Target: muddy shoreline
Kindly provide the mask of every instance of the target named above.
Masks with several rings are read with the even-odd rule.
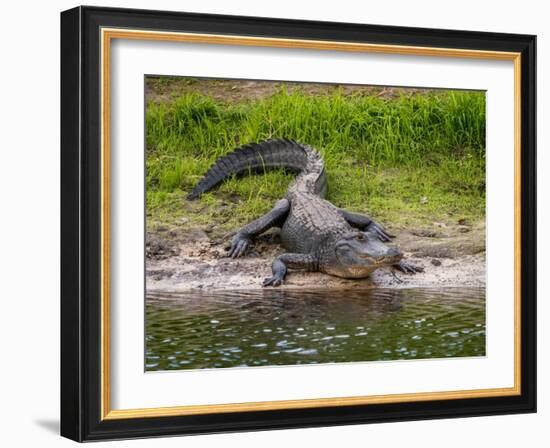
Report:
[[[176,227],[161,227],[153,230],[148,228],[146,243],[146,279],[147,291],[169,291],[174,292],[197,289],[259,289],[264,278],[270,275],[272,258],[286,251],[280,246],[279,229],[273,229],[260,237],[244,258],[234,259],[226,257],[226,249],[232,234],[218,235],[208,229],[204,230],[198,228],[181,230]],[[413,275],[408,275],[388,269],[378,269],[369,278],[357,280],[341,279],[320,273],[290,272],[285,283],[279,289],[323,289],[445,287],[484,287],[486,282],[485,257],[485,227],[483,222],[473,224],[460,222],[455,224],[434,223],[423,228],[403,229],[389,229],[396,237],[392,242],[404,252],[407,260],[424,268],[424,272]]]

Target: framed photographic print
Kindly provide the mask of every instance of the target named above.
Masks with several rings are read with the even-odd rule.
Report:
[[[80,7],[61,13],[62,326],[61,434],[77,441],[532,412],[536,410],[535,36],[88,7]]]

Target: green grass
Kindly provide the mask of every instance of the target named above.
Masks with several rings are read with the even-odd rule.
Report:
[[[184,217],[188,226],[215,223],[224,230],[240,225],[268,211],[275,201],[283,196],[292,176],[282,171],[230,180],[195,203],[188,203],[184,198],[217,158],[231,151],[238,145],[270,138],[284,137],[310,144],[319,150],[325,159],[329,181],[328,199],[339,206],[358,211],[368,211],[382,221],[397,225],[430,223],[434,221],[455,221],[462,218],[478,220],[485,216],[485,97],[483,92],[436,91],[403,95],[391,99],[358,94],[346,95],[342,92],[312,95],[305,91],[296,90],[290,93],[284,88],[269,98],[236,102],[220,101],[195,93],[187,93],[168,102],[148,102],[146,115],[147,166],[147,208],[151,222],[169,222]]]

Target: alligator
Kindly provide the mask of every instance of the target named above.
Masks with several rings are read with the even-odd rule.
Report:
[[[270,212],[239,229],[232,239],[227,255],[233,258],[244,256],[252,243],[253,239],[272,227],[280,227],[281,244],[289,252],[278,256],[272,261],[272,276],[263,280],[263,286],[278,286],[283,283],[289,269],[324,273],[338,277],[355,279],[368,277],[374,270],[384,267],[391,267],[409,274],[420,272],[422,268],[404,261],[402,252],[398,248],[385,245],[392,237],[380,224],[367,215],[351,212],[337,207],[326,199],[327,185],[324,162],[320,154],[311,146],[287,139],[271,139],[260,142],[244,145],[216,161],[190,193],[187,199],[194,200],[215,187],[231,176],[282,168],[297,173],[284,198],[278,201]]]

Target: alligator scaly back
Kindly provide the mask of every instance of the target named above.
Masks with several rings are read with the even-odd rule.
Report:
[[[324,168],[324,163],[320,154],[310,146],[286,139],[275,139],[249,144],[238,148],[231,153],[217,160],[215,164],[211,167],[189,195],[188,199],[197,199],[204,193],[214,188],[232,175],[259,172],[280,168],[284,168],[299,174],[289,188],[289,192],[298,191],[317,194],[322,197],[326,195],[327,183]]]

